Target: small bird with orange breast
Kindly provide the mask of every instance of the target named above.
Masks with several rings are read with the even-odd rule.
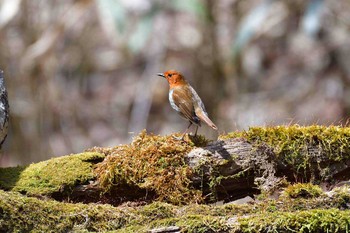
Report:
[[[169,100],[171,107],[177,111],[182,117],[189,121],[189,125],[183,135],[182,134],[181,141],[193,123],[196,125],[195,137],[197,135],[197,131],[199,126],[201,126],[201,122],[205,122],[209,126],[215,130],[217,130],[217,127],[209,118],[202,101],[196,92],[188,82],[187,82],[182,74],[174,70],[170,70],[163,73],[159,73],[156,75],[163,77],[168,80],[169,86]]]

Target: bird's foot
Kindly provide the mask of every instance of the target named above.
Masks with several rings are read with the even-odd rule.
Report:
[[[192,141],[196,141],[197,140],[199,136],[195,134],[188,134],[188,139]]]

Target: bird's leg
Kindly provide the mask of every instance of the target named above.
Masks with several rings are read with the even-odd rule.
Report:
[[[182,135],[181,137],[177,137],[173,136],[175,138],[173,139],[179,140],[183,140],[184,138],[184,137],[191,126],[192,124],[192,122],[190,122],[190,123],[185,131]]]
[[[200,126],[196,125],[196,128],[194,136],[195,138],[197,136],[197,132],[199,127]]]

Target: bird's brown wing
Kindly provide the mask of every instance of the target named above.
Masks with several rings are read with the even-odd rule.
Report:
[[[180,88],[174,88],[173,91],[173,100],[176,105],[179,109],[181,115],[190,121],[197,124],[199,123],[199,120],[195,114],[192,99],[192,94],[188,87],[182,87]]]
[[[215,130],[218,130],[217,126],[214,124],[208,116],[203,103],[199,96],[196,92],[192,87],[189,87],[190,90],[192,94],[194,101],[194,108],[195,114],[200,120],[204,122],[209,126]]]

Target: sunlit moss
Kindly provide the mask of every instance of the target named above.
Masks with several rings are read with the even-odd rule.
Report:
[[[307,171],[312,172],[312,169],[319,169],[319,174],[325,178],[328,174],[328,168],[327,166],[315,168],[310,168],[310,161],[317,161],[321,160],[328,163],[344,161],[350,158],[350,127],[330,126],[329,127],[316,125],[303,127],[298,125],[292,125],[290,126],[260,127],[251,127],[248,131],[234,132],[225,135],[221,135],[220,139],[237,138],[244,138],[249,142],[256,146],[263,144],[270,146],[283,165],[288,166],[293,170],[295,175],[303,174]]]
[[[317,185],[314,185],[310,183],[299,183],[291,185],[290,185],[287,187],[285,189],[282,194],[282,196],[286,197],[295,198],[301,197],[305,198],[318,197],[323,193],[322,189]]]
[[[134,224],[145,224],[150,222],[154,220],[160,219],[171,218],[176,216],[176,209],[173,205],[165,203],[159,202],[155,202],[148,205],[146,205],[141,208],[135,210],[134,213],[135,214],[139,216],[141,216],[134,220],[136,221],[132,221],[129,223]]]
[[[322,209],[314,209],[314,210],[291,212],[282,212],[278,211],[273,213],[265,214],[261,214],[239,218],[237,226],[237,232],[306,232],[348,232],[350,228],[350,211],[343,211],[336,209],[320,210]]]
[[[95,152],[88,152],[84,153],[64,156],[29,165],[25,167],[5,168],[0,168],[0,186],[5,189],[10,189],[31,195],[45,195],[49,196],[53,193],[58,192],[68,191],[76,185],[85,183],[94,178],[93,168],[92,168],[96,161],[102,161],[105,155]]]

